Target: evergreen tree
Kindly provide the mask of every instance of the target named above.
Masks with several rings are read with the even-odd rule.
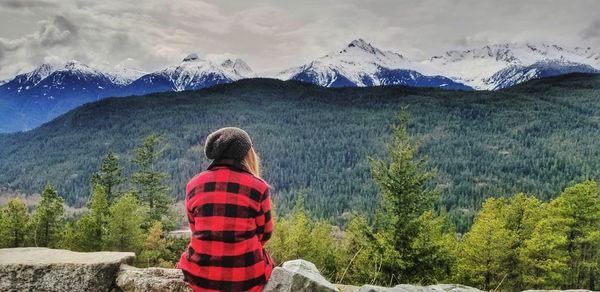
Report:
[[[163,257],[166,252],[167,244],[167,240],[163,236],[162,225],[160,221],[155,221],[151,226],[148,231],[148,233],[143,244],[143,249],[140,255],[140,262],[148,267],[153,266],[160,265],[164,261]]]
[[[541,221],[537,223],[531,237],[525,241],[523,247],[519,253],[520,261],[523,265],[521,269],[523,272],[522,276],[523,286],[534,289],[559,289],[565,280],[565,276],[568,272],[568,254],[565,249],[567,241],[567,237],[563,227],[565,223],[562,219],[552,215],[553,207],[548,206],[548,210],[544,210]]]
[[[382,271],[385,275],[395,275],[401,281],[409,281],[422,278],[426,275],[413,273],[420,270],[416,267],[418,259],[413,248],[414,242],[418,235],[421,228],[419,218],[423,213],[433,207],[433,203],[439,196],[438,191],[430,187],[431,180],[434,176],[434,172],[427,169],[427,161],[425,157],[417,158],[419,144],[411,139],[408,130],[408,112],[404,109],[400,115],[399,125],[394,126],[392,141],[386,145],[389,158],[389,162],[382,159],[370,159],[373,176],[380,189],[380,200],[376,226],[379,240],[382,247],[384,257]]]
[[[312,224],[313,228],[310,234],[310,241],[311,241],[309,253],[306,258],[317,266],[322,274],[327,278],[331,279],[336,274],[338,267],[338,263],[337,246],[332,233],[333,232],[332,227],[328,222],[322,220]]]
[[[362,215],[355,214],[350,221],[344,233],[344,237],[341,243],[340,248],[338,271],[335,282],[357,285],[362,285],[366,283],[376,283],[384,285],[388,284],[388,278],[381,273],[383,259],[383,255],[375,244],[375,237],[366,217]]]
[[[0,220],[0,241],[1,247],[21,247],[25,246],[27,233],[29,222],[29,215],[27,211],[27,207],[21,199],[17,197],[9,201],[6,207],[0,209],[1,216],[2,220]]]
[[[137,193],[141,202],[148,205],[149,209],[149,222],[158,221],[162,221],[164,226],[169,227],[172,225],[171,215],[169,211],[169,207],[173,200],[167,196],[169,187],[162,182],[167,177],[166,173],[159,171],[155,169],[155,164],[162,151],[158,149],[161,141],[157,135],[149,135],[143,141],[142,145],[136,148],[133,162],[137,165],[138,170],[132,174],[132,179],[137,187]]]
[[[513,240],[511,232],[506,227],[505,211],[507,207],[508,201],[502,198],[498,199],[490,198],[484,204],[478,215],[471,229],[464,237],[460,245],[459,254],[456,264],[456,277],[458,282],[482,288],[484,290],[491,290],[496,288],[505,278],[513,267],[508,266]]]
[[[419,217],[419,231],[412,244],[412,249],[414,253],[413,262],[414,270],[410,271],[413,274],[408,276],[422,284],[428,284],[435,283],[448,279],[451,275],[455,260],[455,250],[458,246],[453,226],[448,223],[447,213],[443,212],[437,216],[433,210],[429,210]]]
[[[92,183],[93,185],[97,184],[103,187],[106,193],[106,196],[109,203],[113,203],[117,195],[115,188],[123,182],[122,169],[119,163],[118,157],[110,149],[105,156],[101,164],[100,168],[92,177]]]
[[[566,246],[569,257],[568,263],[570,272],[566,278],[567,282],[565,288],[585,288],[594,291],[600,286],[597,282],[600,278],[600,190],[595,181],[586,181],[567,188],[554,202],[558,216],[565,219],[566,223],[567,244]]]
[[[303,196],[298,196],[295,206],[292,213],[286,221],[276,228],[280,229],[285,228],[285,235],[283,235],[283,239],[282,246],[277,257],[279,262],[281,262],[304,257],[309,254],[311,246],[311,238],[310,238],[312,223],[305,210]]]
[[[525,247],[525,242],[532,237],[537,223],[541,220],[543,213],[543,206],[540,200],[534,197],[526,195],[522,193],[518,193],[511,198],[509,204],[503,212],[505,213],[506,227],[509,231],[513,240],[506,265],[510,268],[503,284],[504,286],[508,286],[515,290],[521,291],[525,287],[524,278],[528,274],[521,256],[522,251]]]
[[[65,232],[65,239],[62,245],[70,249],[81,251],[98,251],[103,248],[106,234],[106,229],[109,207],[104,187],[96,182],[93,187],[92,194],[88,207],[90,211],[82,215],[79,220],[68,225]]]
[[[35,246],[48,247],[55,247],[60,241],[64,225],[64,200],[60,197],[52,184],[48,183],[41,195],[41,200],[32,217],[33,233],[33,243]]]
[[[144,216],[143,212],[135,195],[129,193],[125,193],[116,200],[115,203],[110,206],[108,220],[105,245],[109,250],[126,251],[137,251],[139,250],[143,240],[143,232],[140,226],[141,226]]]

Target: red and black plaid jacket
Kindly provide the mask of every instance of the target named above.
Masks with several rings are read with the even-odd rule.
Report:
[[[187,251],[182,254],[178,267],[183,270],[187,282],[194,291],[261,291],[272,271],[273,264],[263,245],[270,239],[273,228],[271,217],[269,187],[263,180],[252,175],[240,162],[228,159],[220,159],[213,161],[206,171],[200,173],[189,181],[186,188],[186,204],[189,226],[192,232],[191,242]]]

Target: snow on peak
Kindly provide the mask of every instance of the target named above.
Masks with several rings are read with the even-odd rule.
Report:
[[[221,62],[220,65],[224,68],[231,70],[231,72],[244,78],[248,78],[255,77],[256,75],[249,66],[249,65],[242,60],[238,58],[234,60],[230,59],[226,59]]]
[[[189,62],[198,61],[199,59],[198,55],[196,53],[192,53],[190,54],[183,59],[183,62]]]
[[[131,83],[147,73],[143,71],[126,67],[120,66],[118,65],[111,71],[107,74],[112,82],[118,85],[127,85]]]
[[[495,74],[510,67],[525,67],[542,62],[550,61],[557,62],[564,62],[584,64],[600,69],[600,54],[589,48],[567,48],[563,46],[529,42],[531,43],[504,43],[484,46],[479,48],[464,50],[451,50],[421,62],[416,66],[416,70],[425,74],[433,74],[445,76],[478,89],[494,89],[496,85],[491,77]]]
[[[254,73],[246,63],[239,59],[234,60],[228,59],[218,62],[208,60],[200,59],[197,54],[190,54],[178,65],[174,65],[158,71],[154,73],[165,77],[173,83],[175,90],[179,91],[199,86],[207,80],[217,80],[234,81],[246,78],[255,77]]]
[[[302,66],[288,69],[277,74],[277,78],[285,80],[290,79],[303,72],[310,72],[310,76],[315,76],[317,84],[324,86],[331,86],[339,77],[343,77],[347,79],[358,86],[367,86],[366,80],[374,80],[375,85],[379,85],[378,80],[375,76],[382,68],[394,70],[395,69],[406,69],[409,65],[411,61],[404,59],[402,55],[389,51],[383,51],[375,47],[360,38],[349,43],[344,49],[328,54]]]
[[[56,67],[53,65],[44,63],[32,71],[28,73],[26,73],[25,78],[25,82],[31,82],[31,85],[34,86],[36,85],[47,77],[51,74],[56,71]]]
[[[360,39],[354,40],[348,44],[347,48],[356,48],[372,54],[383,54],[383,52],[378,49],[374,47],[369,43],[368,43],[362,39],[358,38]]]
[[[66,71],[74,74],[83,75],[87,75],[96,77],[105,76],[106,74],[98,70],[76,60],[71,60],[66,62],[63,68],[56,71]]]

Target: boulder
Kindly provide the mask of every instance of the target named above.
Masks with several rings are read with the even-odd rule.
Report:
[[[297,292],[307,291],[322,292],[339,292],[338,288],[323,277],[313,263],[300,259],[291,261],[285,262],[282,267],[276,267],[273,271],[267,285],[264,287],[263,292],[286,292],[290,291]]]
[[[352,285],[336,284],[335,284],[337,288],[338,288],[340,292],[357,292],[359,291],[361,287]]]
[[[0,291],[112,291],[115,287],[115,279],[120,266],[124,263],[132,263],[135,257],[135,253],[125,252],[98,252],[84,253],[65,250],[44,248],[12,248],[8,249],[0,249]]]
[[[120,270],[117,275],[116,284],[120,288],[125,292],[141,292],[145,291],[150,292],[159,292],[163,291],[168,292],[192,292],[192,289],[185,283],[182,271],[178,269],[155,268],[155,267],[142,269],[126,265],[122,265]]]
[[[365,285],[360,288],[359,292],[483,292],[476,288],[471,287],[463,285],[455,284],[441,284],[426,286],[417,286],[404,284],[400,284],[393,287],[385,287],[369,285]]]

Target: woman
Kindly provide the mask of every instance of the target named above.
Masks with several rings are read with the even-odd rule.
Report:
[[[208,158],[213,160],[208,169],[197,175],[188,182],[186,189],[186,206],[189,224],[192,234],[191,241],[186,252],[182,254],[178,267],[183,270],[186,281],[194,291],[261,291],[272,271],[273,263],[263,246],[271,236],[273,225],[271,218],[269,189],[267,183],[260,178],[259,159],[253,148],[249,135],[240,128],[228,127],[217,130],[208,136],[205,145],[205,153]]]

